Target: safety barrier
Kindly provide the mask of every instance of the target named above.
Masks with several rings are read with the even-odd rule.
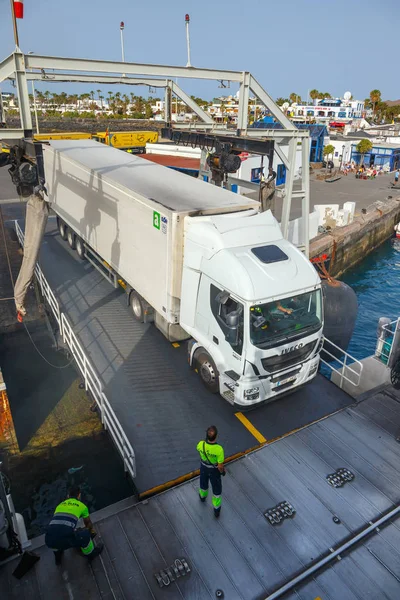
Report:
[[[59,326],[59,330],[64,342],[68,347],[77,364],[83,379],[85,390],[91,394],[98,406],[103,426],[109,433],[122,457],[125,469],[134,479],[136,475],[136,463],[134,450],[130,443],[103,390],[102,384],[93,367],[88,359],[69,322],[65,314],[61,310],[57,300],[38,263],[35,265],[35,275],[43,296],[47,302]],[[20,243],[23,248],[24,242],[24,234],[17,221],[15,221],[15,229]]]
[[[333,372],[337,373],[339,376],[339,383],[335,382],[341,389],[343,386],[343,381],[346,381],[355,387],[359,386],[363,368],[363,364],[358,360],[335,344],[324,336],[323,339],[323,344],[321,352],[321,362]],[[331,363],[326,361],[323,357],[324,353],[332,359],[332,361],[338,365],[338,368]],[[336,357],[338,356],[344,356],[343,359]]]
[[[399,347],[400,325],[400,318],[398,318],[382,326],[382,328],[377,343],[375,355],[378,358],[389,367],[392,367],[397,357],[397,351]],[[395,349],[395,354],[392,353]]]

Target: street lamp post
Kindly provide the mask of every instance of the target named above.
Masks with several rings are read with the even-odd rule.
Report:
[[[345,146],[343,143],[342,148],[342,152],[341,159],[340,170],[342,170],[344,158],[344,154]]]
[[[122,62],[125,62],[124,47],[124,39],[123,35],[124,27],[124,23],[125,22],[121,21],[120,26],[121,45],[121,47]]]
[[[32,88],[33,98],[33,102],[35,117],[36,129],[36,133],[39,134],[39,126],[38,117],[36,100],[36,96],[34,84],[34,80],[32,78]],[[27,53],[31,55],[35,53],[32,51],[31,51]],[[31,67],[31,72],[33,72],[33,70]]]
[[[189,14],[186,14],[185,17],[186,36],[187,46],[187,63],[186,67],[192,67],[191,63],[190,46],[190,39],[189,28],[190,18]]]

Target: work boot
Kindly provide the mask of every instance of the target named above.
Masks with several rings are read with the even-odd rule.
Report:
[[[202,503],[204,503],[206,501],[206,497],[201,497],[199,494],[199,498]]]
[[[218,518],[220,517],[221,509],[222,508],[214,508],[214,515],[217,519]]]
[[[94,549],[88,556],[88,559],[90,563],[94,558],[95,558],[100,555],[104,548],[104,545],[102,544],[98,544]]]
[[[61,550],[56,550],[58,551],[54,551],[55,561],[55,563],[57,566],[61,565],[62,561],[63,555],[64,552]]]

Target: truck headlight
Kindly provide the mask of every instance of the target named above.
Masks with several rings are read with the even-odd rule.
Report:
[[[254,400],[258,398],[259,396],[259,387],[254,387],[243,391],[245,392],[244,393],[244,398],[248,400]]]

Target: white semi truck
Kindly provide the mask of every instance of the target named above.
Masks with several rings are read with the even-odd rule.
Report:
[[[278,223],[269,211],[260,214],[259,203],[223,189],[89,140],[69,141],[53,141],[43,147],[45,176],[49,202],[57,217],[60,234],[82,259],[86,258],[117,285],[124,287],[135,320],[152,322],[171,341],[188,340],[188,360],[210,392],[219,393],[230,403],[245,408],[270,400],[312,380],[317,372],[322,341],[323,312],[320,277],[306,257],[282,236]]]

